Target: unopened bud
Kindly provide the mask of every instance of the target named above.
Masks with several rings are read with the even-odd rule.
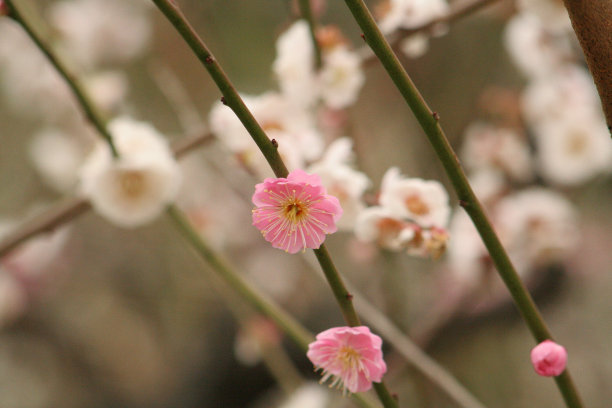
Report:
[[[567,360],[567,353],[564,347],[550,340],[545,340],[532,349],[531,354],[531,360],[535,370],[539,375],[548,377],[560,375],[565,369]]]

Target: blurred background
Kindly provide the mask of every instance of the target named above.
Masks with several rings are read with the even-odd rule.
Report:
[[[266,320],[256,314],[220,282],[164,216],[148,226],[135,229],[116,228],[90,211],[38,241],[22,270],[5,261],[0,269],[0,408],[101,407],[280,407],[299,380],[319,380],[307,358]],[[448,275],[448,259],[423,259],[358,241],[351,232],[338,232],[326,241],[340,272],[488,407],[560,407],[563,403],[552,380],[536,376],[527,357],[534,343],[525,325],[503,292],[486,287],[482,302],[467,302]],[[100,28],[103,56],[69,53],[87,43],[65,40],[88,24],[87,13],[100,14],[92,1],[18,1],[37,28],[84,81],[108,117],[124,113],[152,124],[172,141],[206,131],[209,111],[221,95],[201,65],[158,10],[146,1],[108,1],[118,11],[105,17],[110,28]],[[74,193],[74,178],[66,181],[76,154],[84,157],[94,136],[70,101],[71,95],[57,83],[35,84],[51,70],[14,23],[0,20],[0,75],[3,85],[0,108],[0,233],[10,230]],[[551,187],[574,205],[579,221],[574,232],[577,244],[563,261],[538,265],[531,280],[536,301],[552,331],[569,352],[569,366],[587,407],[604,407],[611,398],[612,361],[610,357],[612,269],[612,180],[608,170],[577,185]],[[274,298],[315,333],[343,323],[329,290],[317,276],[311,253],[292,255],[270,248],[250,222],[250,197],[258,178],[241,167],[223,145],[214,139],[181,159],[185,174],[184,203],[206,202],[199,216],[204,236],[250,281]],[[461,149],[465,129],[477,119],[513,126],[522,121],[518,100],[528,80],[513,62],[504,45],[505,26],[517,11],[513,1],[501,0],[450,25],[448,34],[430,39],[428,52],[416,59],[402,55],[400,59],[440,120],[454,148]],[[393,165],[412,177],[438,180],[448,187],[452,207],[458,203],[445,174],[413,116],[379,64],[369,60],[362,65],[367,79],[355,104],[343,111],[343,133],[353,138],[357,167],[373,181],[367,195],[374,201],[383,173]],[[272,71],[277,37],[296,19],[291,1],[179,0],[179,4],[241,93],[257,95],[278,88]],[[453,407],[458,406],[387,346],[388,384],[405,407]],[[342,1],[328,1],[319,22],[337,25],[357,50],[363,45],[359,30]],[[353,406],[351,401],[333,392],[329,406]],[[123,45],[124,55],[113,55],[113,41]],[[65,148],[66,137],[79,141]],[[40,134],[56,134],[40,142]],[[534,185],[548,183],[539,176]],[[368,1],[372,8],[383,2]]]

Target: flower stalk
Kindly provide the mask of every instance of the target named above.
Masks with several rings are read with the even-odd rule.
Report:
[[[15,1],[11,0],[5,0],[5,3],[8,8],[8,15],[20,25],[61,76],[65,79],[66,84],[70,87],[86,117],[108,144],[114,158],[118,158],[118,152],[114,144],[111,136],[107,129],[104,121],[83,88],[79,83],[76,77],[69,70],[66,66],[55,54],[50,46],[36,32],[29,22],[15,5]]]
[[[457,194],[460,203],[474,223],[500,275],[536,341],[541,342],[552,337],[533,300],[522,282],[470,185],[457,157],[443,131],[439,123],[439,115],[431,110],[421,95],[378,28],[371,14],[362,0],[344,0],[347,6],[363,32],[364,39],[376,55],[419,122],[442,164]],[[568,408],[582,408],[582,403],[567,369],[556,381]]]

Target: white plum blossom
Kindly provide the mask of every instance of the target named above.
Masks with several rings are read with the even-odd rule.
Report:
[[[579,234],[576,211],[570,202],[558,193],[542,188],[534,187],[511,195],[500,201],[495,210],[496,227],[503,241],[514,259],[525,259],[530,267],[547,265],[564,260],[578,242]]]
[[[109,125],[109,129],[119,154],[119,158],[113,158],[107,144],[100,141],[81,169],[80,184],[82,194],[89,199],[94,209],[105,218],[118,226],[129,228],[140,226],[153,221],[175,198],[180,187],[181,174],[177,163],[174,158],[164,137],[151,125],[125,117],[114,119]]]
[[[321,93],[321,97],[324,103],[329,107],[335,109],[340,109],[354,104],[365,81],[365,76],[361,68],[361,59],[356,53],[349,50],[344,46],[337,46],[323,55],[323,66],[319,75]]]
[[[540,172],[545,179],[553,183],[565,185],[575,185],[587,181],[597,175],[608,172],[612,167],[612,145],[609,132],[602,117],[598,115],[585,115],[578,112],[573,114],[569,113],[564,117],[543,121],[534,127],[534,131]]]
[[[523,182],[528,181],[533,177],[532,161],[530,152],[526,140],[514,130],[507,128],[500,128],[481,122],[473,122],[465,131],[465,139],[461,149],[460,156],[467,169],[474,171],[490,169],[498,169],[502,171],[514,180]]]
[[[400,176],[398,168],[391,168],[387,173],[384,178],[380,196],[380,201],[381,205],[388,208],[399,215],[406,217],[423,227],[436,227],[445,228],[448,222],[450,211],[448,194],[442,184],[434,180],[427,181],[419,178],[407,178]]]
[[[273,71],[275,74],[282,92],[291,100],[295,103],[305,106],[309,106],[313,104],[318,96],[318,87],[314,67],[314,50],[307,22],[304,20],[298,20],[287,30],[279,37],[276,43],[276,58],[273,63]]]
[[[440,257],[445,250],[449,235],[446,229],[450,210],[447,193],[440,183],[433,181],[427,181],[420,179],[403,177],[397,168],[393,167],[386,172],[383,178],[379,199],[380,205],[367,208],[360,212],[355,223],[355,235],[360,241],[375,242],[381,247],[395,251],[404,250],[409,254],[436,259]]]
[[[548,75],[563,65],[573,55],[570,41],[566,35],[552,32],[545,27],[534,15],[523,13],[515,16],[510,20],[505,29],[504,41],[507,50],[513,61],[522,72],[529,77],[539,77]]]
[[[370,186],[371,182],[365,174],[354,169],[351,165],[353,160],[352,141],[345,137],[337,140],[330,144],[321,160],[310,166],[307,171],[319,175],[323,184],[327,190],[329,194],[334,196],[338,199],[343,210],[343,215],[337,223],[339,229],[348,230],[353,228],[358,215],[365,207],[362,197],[366,189]]]
[[[361,60],[358,54],[348,48],[340,32],[332,26],[320,29],[317,34],[322,54],[322,65],[319,71],[315,70],[314,49],[312,43],[312,38],[306,21],[298,20],[278,38],[276,45],[276,58],[273,64],[273,70],[278,81],[281,92],[292,104],[306,108],[310,108],[320,100],[327,106],[333,109],[343,109],[353,104],[357,99],[358,94],[365,80],[365,76],[361,67]]]
[[[49,10],[49,20],[61,35],[61,44],[82,67],[91,69],[107,63],[124,63],[140,55],[146,48],[149,42],[152,31],[151,23],[141,2],[129,0],[75,0],[54,2]]]
[[[567,64],[548,75],[537,78],[531,81],[523,92],[521,102],[523,114],[531,126],[537,125],[540,121],[558,120],[570,114],[574,115],[578,114],[591,115],[601,114],[601,104],[593,80],[586,69],[572,64]]]
[[[275,139],[278,144],[278,151],[289,169],[305,168],[305,162],[315,160],[319,158],[323,149],[323,137],[314,125],[314,120],[308,111],[301,107],[294,105],[282,95],[274,92],[268,92],[258,96],[243,96],[244,102],[270,139]],[[263,156],[247,131],[231,109],[217,101],[213,106],[209,115],[211,130],[222,143],[246,166],[260,175],[270,175],[270,169]]]

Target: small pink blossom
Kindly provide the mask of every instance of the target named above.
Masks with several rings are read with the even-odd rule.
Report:
[[[326,382],[331,376],[335,377],[330,386],[342,387],[344,392],[358,393],[368,391],[371,387],[373,382],[380,382],[387,369],[381,350],[382,340],[379,336],[371,333],[368,327],[364,326],[357,327],[338,327],[329,329],[318,334],[315,341],[309,345],[307,356],[317,369],[322,370],[323,376],[320,383]]]
[[[290,253],[295,253],[306,248],[319,248],[325,239],[325,235],[335,232],[337,228],[336,224],[342,214],[342,209],[337,198],[327,194],[318,175],[312,175],[300,170],[295,170],[289,174],[287,178],[266,178],[264,182],[256,185],[252,200],[256,207],[253,211],[253,223],[262,233],[265,239],[275,247]]]
[[[545,340],[532,349],[531,354],[531,360],[535,370],[539,375],[548,377],[560,375],[565,369],[567,360],[567,353],[564,347],[550,340]]]

